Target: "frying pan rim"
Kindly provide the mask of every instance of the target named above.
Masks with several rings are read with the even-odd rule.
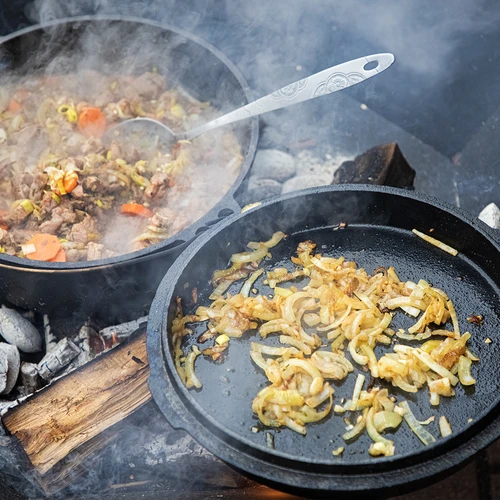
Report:
[[[420,193],[414,193],[399,189],[383,186],[361,185],[341,185],[306,189],[268,200],[251,209],[251,211],[262,210],[271,205],[290,199],[316,194],[335,192],[378,192],[407,198],[414,201],[423,202],[449,213],[485,236],[500,253],[499,244],[493,231],[478,219],[473,218],[466,212],[434,198]],[[247,212],[229,217],[213,228],[202,235],[188,247],[182,253],[166,274],[158,288],[151,310],[162,311],[160,334],[162,338],[168,316],[165,311],[169,301],[164,299],[170,297],[182,274],[195,254],[222,231],[245,216]],[[201,415],[203,419],[213,420],[191,396],[182,384],[175,370],[170,353],[167,346],[163,346],[166,351],[165,356],[169,371],[169,378],[175,378],[175,391],[182,394],[181,399],[187,398],[190,406],[194,406],[194,410]],[[441,440],[433,446],[415,453],[404,456],[398,455],[380,460],[379,463],[388,464],[396,462],[402,459],[416,458],[423,453],[427,454],[435,449],[439,450],[446,441],[454,441],[465,432],[471,432],[472,426],[467,426],[446,440]],[[246,439],[242,436],[225,429],[226,434],[260,451],[270,453],[265,448],[253,443],[246,443]],[[483,421],[498,406],[496,404],[488,409],[476,422]],[[290,457],[282,453],[272,453],[271,456],[284,458],[290,460]],[[373,465],[373,461],[356,462],[356,465]],[[339,464],[340,467],[348,467],[355,464]],[[163,303],[158,304],[160,293],[163,297]],[[330,462],[326,465],[338,466]],[[307,463],[316,463],[309,459]],[[326,464],[323,460],[317,464]],[[218,425],[214,420],[212,424]],[[164,284],[170,282],[170,286]],[[297,457],[291,459],[297,461]]]
[[[248,145],[248,150],[244,158],[239,174],[229,189],[214,207],[197,220],[181,231],[168,239],[140,250],[108,258],[89,261],[57,263],[30,260],[4,254],[0,254],[0,267],[5,263],[17,269],[25,268],[31,271],[43,271],[51,273],[100,269],[139,260],[155,254],[176,249],[193,241],[197,236],[196,232],[203,227],[209,227],[222,216],[217,215],[226,209],[234,210],[238,204],[234,199],[234,195],[241,185],[253,162],[257,149],[257,145],[259,138],[259,120],[257,116],[248,119],[250,138]],[[225,66],[235,78],[244,94],[245,99],[250,103],[253,98],[253,93],[242,73],[234,63],[220,50],[202,38],[185,30],[172,25],[134,16],[106,15],[86,15],[84,16],[65,17],[19,29],[0,38],[0,46],[16,38],[36,31],[61,25],[77,24],[87,22],[127,22],[149,26],[179,35],[209,51]]]

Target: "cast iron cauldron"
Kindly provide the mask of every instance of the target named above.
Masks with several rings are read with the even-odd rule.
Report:
[[[57,72],[73,71],[74,65],[82,63],[82,52],[90,68],[97,69],[111,65],[118,67],[133,64],[137,72],[156,66],[159,72],[173,79],[194,96],[211,102],[223,112],[249,102],[249,89],[244,79],[235,66],[218,50],[194,36],[175,28],[148,21],[130,18],[81,17],[60,20],[23,29],[0,40],[0,68],[5,71],[13,69],[22,73],[43,71],[48,67]],[[241,209],[232,197],[250,168],[255,153],[258,136],[258,119],[252,119],[241,124],[237,130],[241,142],[244,159],[240,174],[223,199],[203,217],[189,227],[170,238],[146,249],[112,258],[87,262],[65,263],[36,262],[0,254],[0,302],[6,301],[23,308],[42,311],[50,314],[65,315],[77,312],[96,315],[103,313],[109,318],[127,311],[146,310],[163,275],[184,247],[199,234],[224,217]],[[64,64],[54,67],[55,57]]]

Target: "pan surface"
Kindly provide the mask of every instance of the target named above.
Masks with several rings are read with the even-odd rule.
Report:
[[[186,250],[163,280],[151,309],[148,330],[149,359],[152,364],[151,389],[155,398],[161,388],[168,393],[166,416],[188,431],[210,450],[239,468],[268,480],[304,488],[345,491],[380,487],[378,474],[384,473],[385,487],[408,482],[408,471],[412,471],[412,481],[440,471],[428,461],[452,453],[459,462],[472,454],[458,458],[457,450],[473,439],[479,444],[478,432],[494,420],[498,412],[500,379],[497,375],[500,357],[495,345],[500,339],[500,254],[493,234],[479,222],[424,196],[387,188],[340,186],[300,192],[268,203],[243,215],[225,221]],[[250,331],[240,339],[232,339],[223,363],[215,363],[205,359],[197,359],[196,373],[204,385],[200,391],[186,391],[174,370],[168,329],[173,317],[175,296],[182,296],[186,314],[194,313],[197,305],[207,305],[211,287],[208,282],[214,270],[226,267],[231,254],[245,250],[247,241],[264,241],[276,230],[282,230],[290,236],[271,251],[273,257],[262,264],[267,269],[278,266],[292,268],[290,259],[300,241],[311,240],[317,244],[317,252],[327,256],[343,256],[371,272],[379,266],[394,266],[402,281],[424,279],[447,292],[453,301],[459,317],[461,332],[471,331],[470,349],[481,359],[473,368],[477,384],[471,388],[457,387],[455,398],[442,398],[439,407],[431,407],[427,389],[411,395],[387,386],[398,401],[407,400],[419,421],[434,415],[436,420],[426,428],[438,439],[435,444],[425,447],[404,423],[392,436],[396,449],[396,456],[374,459],[367,454],[371,439],[365,434],[346,446],[342,457],[332,456],[332,450],[345,445],[341,437],[345,430],[344,416],[332,414],[320,423],[307,425],[307,436],[302,436],[288,429],[264,429],[251,411],[251,404],[258,391],[268,383],[266,377],[252,362],[249,355],[250,342],[259,340],[258,334]],[[411,234],[412,227],[427,232],[433,227],[435,237],[459,249],[460,253],[455,258]],[[351,397],[356,376],[352,375],[335,385],[334,404]],[[439,437],[437,421],[444,414],[451,423],[453,435],[445,439]],[[393,319],[394,328],[408,328],[413,320],[398,312]],[[486,321],[480,326],[467,323],[469,314],[483,315]],[[201,324],[186,342],[187,347],[205,330]],[[271,292],[260,279],[255,286],[263,295]],[[266,443],[266,432],[273,433],[275,446],[272,450]],[[378,346],[376,352],[379,357],[393,346]],[[198,288],[198,304],[192,302],[191,289]],[[277,337],[269,336],[265,344],[279,345]],[[443,469],[454,464],[449,458],[441,463]],[[361,474],[364,480],[354,481],[350,474]],[[159,395],[161,410],[165,408],[165,398]],[[229,291],[237,291],[242,286],[240,281]],[[337,227],[340,222],[347,222],[345,230]]]

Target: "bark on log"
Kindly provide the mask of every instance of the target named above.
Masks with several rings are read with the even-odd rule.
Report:
[[[8,412],[3,418],[4,426],[19,439],[31,462],[39,473],[44,474],[68,454],[100,433],[133,412],[151,398],[147,383],[149,372],[146,350],[146,338],[144,334],[100,356],[83,367],[56,381]]]

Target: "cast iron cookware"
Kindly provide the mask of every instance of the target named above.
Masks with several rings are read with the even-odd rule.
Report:
[[[156,66],[161,74],[165,74],[169,81],[177,83],[197,98],[211,101],[214,106],[224,112],[251,101],[248,86],[238,69],[217,49],[198,38],[174,27],[134,18],[92,17],[79,17],[60,20],[24,29],[0,39],[0,70],[29,74],[46,71],[57,74],[74,71],[78,67],[118,73],[122,71],[139,74]],[[78,311],[84,314],[97,314],[101,311],[108,319],[112,308],[118,314],[129,308],[135,311],[149,307],[159,281],[181,250],[201,232],[224,217],[240,209],[233,197],[249,169],[255,153],[258,136],[258,119],[251,119],[239,125],[235,130],[240,140],[244,160],[239,176],[224,197],[203,217],[184,230],[161,243],[139,251],[108,259],[71,263],[52,263],[32,261],[0,254],[0,298],[23,308],[56,314],[65,315]]]
[[[172,426],[184,429],[211,452],[236,468],[272,485],[298,492],[373,492],[417,484],[460,464],[500,435],[499,403],[500,397],[500,353],[496,346],[500,339],[500,248],[498,234],[478,220],[453,207],[424,195],[386,187],[347,185],[306,190],[269,201],[245,213],[227,218],[199,238],[182,253],[161,282],[150,311],[148,327],[148,354],[151,371],[149,382],[151,393]],[[471,331],[470,349],[481,358],[472,370],[478,384],[467,388],[458,385],[454,398],[442,398],[439,407],[430,407],[428,390],[410,394],[389,388],[399,401],[406,399],[420,421],[434,414],[437,420],[426,428],[438,439],[435,444],[425,448],[404,422],[390,438],[395,442],[396,453],[393,457],[373,458],[368,455],[369,437],[365,434],[346,447],[342,457],[332,456],[332,450],[344,445],[341,435],[346,431],[343,417],[333,414],[325,420],[307,427],[307,436],[302,436],[288,429],[264,429],[252,414],[251,403],[258,391],[268,383],[265,375],[252,364],[249,354],[250,342],[259,336],[251,332],[230,342],[226,358],[219,364],[201,357],[196,360],[196,372],[203,384],[202,390],[186,390],[174,369],[171,338],[168,332],[175,314],[175,298],[182,297],[185,315],[193,313],[198,305],[208,305],[211,288],[209,281],[214,270],[227,267],[231,254],[247,250],[246,242],[267,240],[276,230],[284,231],[289,237],[271,250],[272,259],[263,261],[264,268],[288,265],[298,243],[310,239],[316,243],[318,253],[354,260],[371,274],[379,266],[394,266],[402,280],[426,279],[433,285],[446,290],[456,307],[462,332]],[[422,240],[410,232],[414,228],[427,233],[432,227],[435,237],[459,250],[458,256],[454,257]],[[351,396],[356,377],[352,375],[335,385],[334,403]],[[440,438],[437,422],[441,414],[447,416],[453,430],[452,437]],[[398,312],[393,321],[395,328],[411,326],[413,320]],[[467,323],[469,314],[484,315],[484,323],[480,326]],[[274,450],[266,445],[266,431],[274,435]],[[255,286],[263,294],[271,292],[259,279]],[[187,347],[204,330],[203,325],[186,342]],[[194,304],[191,292],[194,286],[198,291],[198,304]],[[389,349],[379,346],[377,356]],[[241,281],[230,290],[240,290]],[[252,433],[253,425],[261,430]],[[348,227],[338,228],[343,221]]]

